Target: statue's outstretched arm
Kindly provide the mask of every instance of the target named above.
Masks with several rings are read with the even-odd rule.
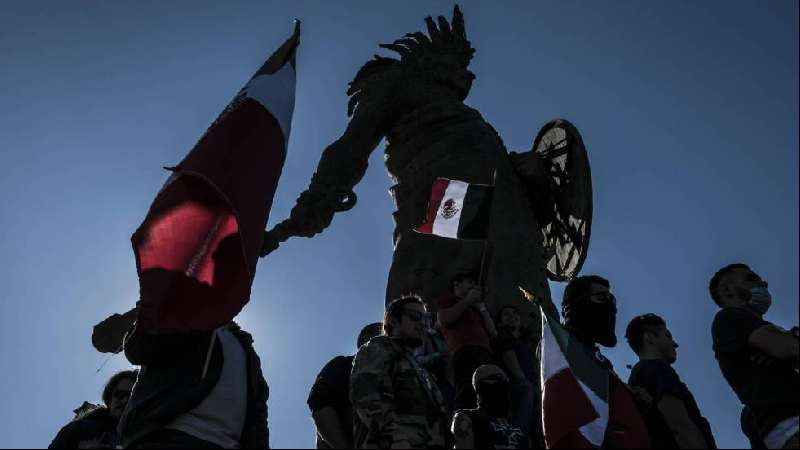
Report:
[[[362,107],[357,109],[346,130],[342,136],[326,148],[321,157],[308,189],[301,194],[291,212],[290,218],[282,222],[266,234],[262,252],[262,256],[277,248],[278,244],[292,236],[310,237],[321,232],[330,225],[335,213],[351,209],[356,204],[356,197],[352,189],[362,179],[366,171],[370,154],[377,147],[384,135],[384,115]]]

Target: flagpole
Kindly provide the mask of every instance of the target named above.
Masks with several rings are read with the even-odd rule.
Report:
[[[492,199],[489,214],[489,219],[486,232],[486,238],[484,241],[481,261],[478,284],[485,293],[484,286],[486,267],[486,261],[489,248],[489,234],[491,227],[495,200],[494,198],[496,186],[496,168],[494,168],[492,176]]]

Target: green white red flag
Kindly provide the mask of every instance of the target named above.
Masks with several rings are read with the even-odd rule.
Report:
[[[272,54],[209,128],[181,163],[171,169],[173,173],[156,197],[143,223],[132,237],[140,283],[140,300],[138,304],[138,324],[143,331],[151,333],[170,333],[214,329],[232,320],[249,300],[251,287],[267,220],[285,159],[294,107],[295,87],[295,54],[299,41],[299,23],[295,24],[294,34]]]

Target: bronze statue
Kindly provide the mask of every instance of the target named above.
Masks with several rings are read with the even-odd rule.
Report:
[[[530,152],[509,155],[500,137],[478,112],[463,103],[476,76],[467,69],[474,52],[466,36],[463,17],[457,5],[450,24],[444,17],[426,19],[428,34],[417,32],[381,47],[399,53],[399,59],[377,56],[362,67],[350,84],[348,114],[352,117],[343,135],[325,150],[308,189],[300,195],[290,217],[267,233],[262,253],[266,255],[291,236],[311,237],[329,226],[335,213],[351,209],[357,203],[353,188],[365,174],[370,153],[386,138],[385,163],[394,184],[390,190],[396,205],[393,260],[386,291],[387,301],[406,293],[419,293],[435,309],[437,299],[447,291],[450,278],[459,271],[476,273],[483,267],[485,301],[494,312],[503,304],[525,305],[519,287],[539,298],[549,298],[548,277],[562,281],[576,274],[582,265],[588,243],[591,220],[591,188],[588,163],[580,136],[574,126],[560,119],[547,124],[538,135]],[[456,240],[418,233],[412,230],[423,222],[432,184],[439,177],[495,186],[488,241]]]

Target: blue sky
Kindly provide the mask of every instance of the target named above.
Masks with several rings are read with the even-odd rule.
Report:
[[[425,15],[450,14],[451,1],[380,2],[5,2],[0,3],[0,287],[0,399],[0,447],[46,446],[82,400],[97,401],[106,377],[128,364],[115,356],[100,374],[94,373],[105,358],[90,347],[91,326],[111,313],[126,310],[137,300],[138,286],[129,240],[167,174],[160,167],[177,163],[267,55],[291,33],[293,17],[303,19],[303,39],[298,55],[297,100],[289,152],[270,221],[282,221],[307,183],[322,151],[346,126],[346,84],[381,44],[422,28]],[[618,334],[637,313],[656,312],[665,317],[681,347],[676,369],[694,392],[722,447],[743,447],[737,400],[721,376],[711,349],[710,324],[716,309],[705,292],[708,279],[720,265],[744,260],[768,280],[776,302],[767,318],[788,328],[798,322],[798,3],[776,0],[768,2],[462,2],[469,37],[477,51],[471,69],[478,76],[468,100],[498,131],[510,150],[528,149],[538,129],[551,118],[566,117],[582,131],[593,170],[595,213],[591,245],[583,273],[599,273],[610,279],[620,303]],[[305,400],[316,373],[334,355],[353,352],[359,327],[380,318],[391,253],[392,206],[380,147],[358,188],[359,206],[336,218],[328,231],[314,239],[292,239],[259,265],[251,302],[238,319],[254,335],[272,391],[270,406],[272,442],[275,447],[313,447],[314,435]],[[607,353],[624,379],[634,358],[624,342]],[[564,285],[550,283],[558,303]]]

